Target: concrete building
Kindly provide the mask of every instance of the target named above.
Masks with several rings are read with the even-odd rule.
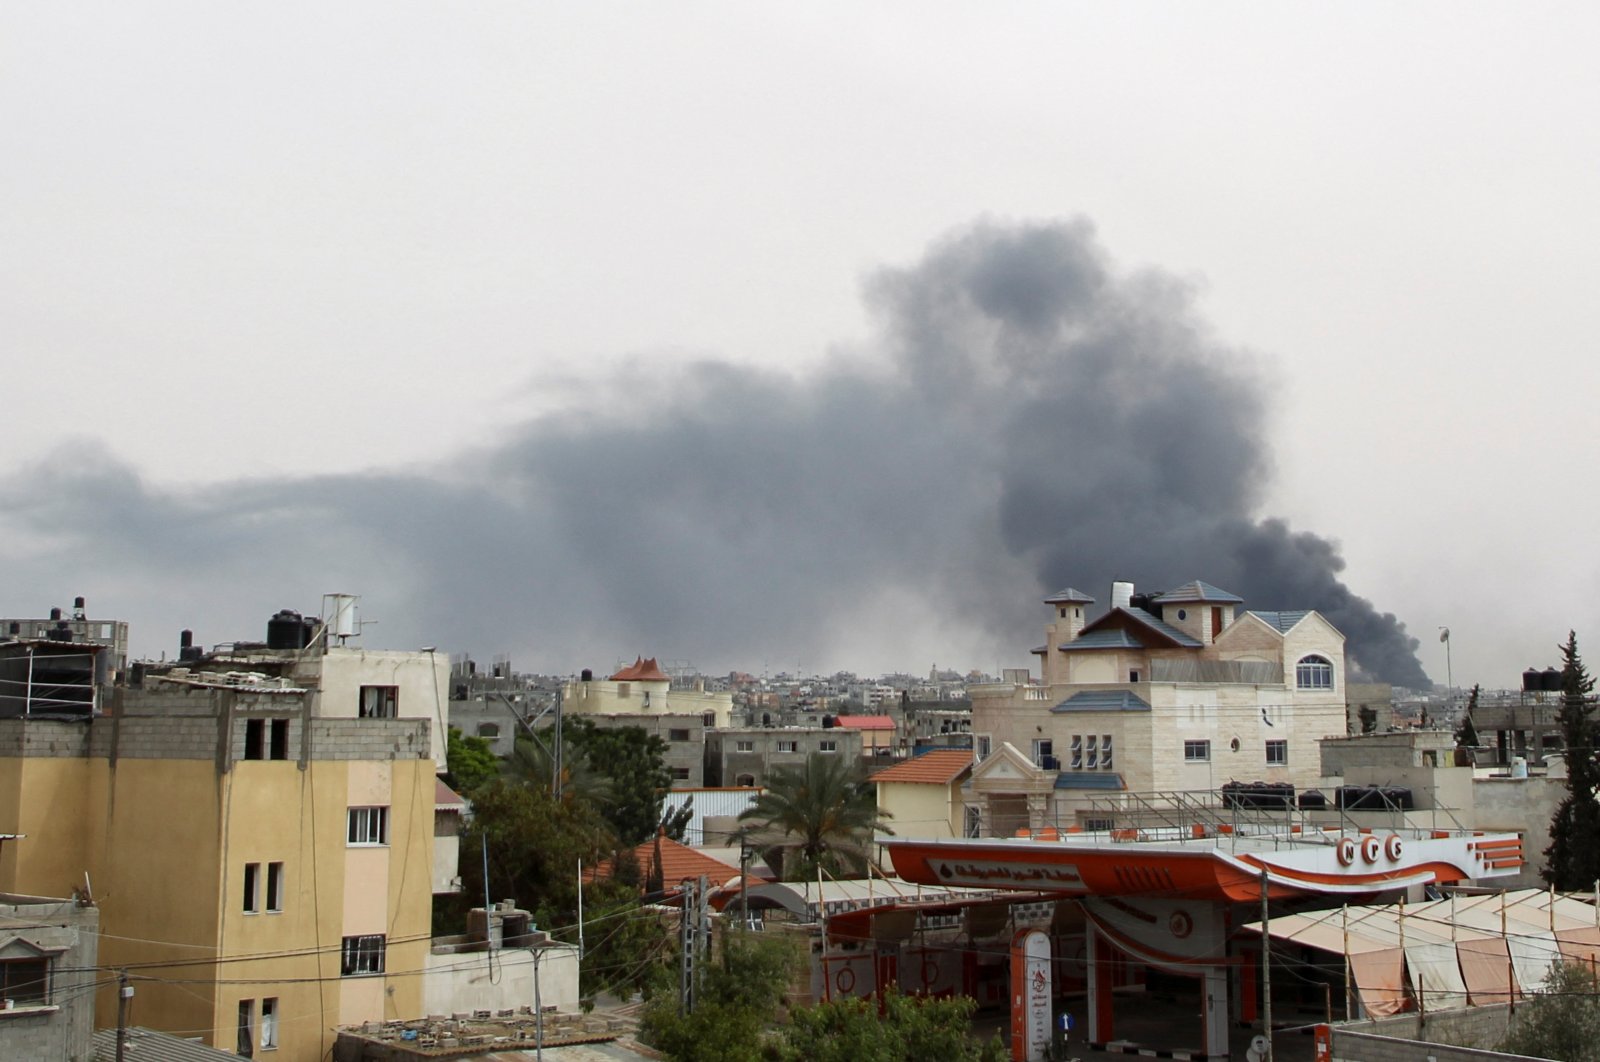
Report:
[[[64,1062],[92,1062],[95,1013],[94,986],[97,980],[99,911],[88,901],[0,893],[0,1058],[60,1060]],[[21,840],[0,838],[0,844],[9,847]]]
[[[140,684],[115,687],[102,715],[80,719],[0,718],[0,832],[27,835],[0,852],[0,889],[56,894],[93,884],[105,934],[100,959],[107,966],[143,965],[178,983],[141,982],[138,1021],[145,1026],[200,1035],[214,1048],[272,1050],[286,1062],[324,1058],[337,1024],[422,1015],[433,884],[447,872],[435,868],[436,770],[443,762],[446,660],[429,652],[376,652],[317,640],[294,649],[237,643],[223,653],[195,654],[181,666],[141,669]],[[107,986],[98,995],[101,1022],[115,1013],[115,989]]]
[[[59,607],[51,609],[48,618],[0,618],[0,639],[45,641],[56,640],[84,645],[95,645],[107,650],[107,663],[111,673],[104,677],[109,681],[126,668],[128,651],[128,625],[126,621],[106,619],[92,619],[87,615],[85,598],[77,596],[70,614]]]
[[[577,680],[563,686],[563,713],[575,715],[697,715],[704,718],[707,726],[724,727],[729,725],[732,708],[732,693],[707,691],[703,682],[695,682],[686,687],[676,687],[654,658],[640,658],[633,664],[614,673],[607,680],[595,680],[587,671]]]
[[[972,686],[974,747],[981,764],[974,770],[972,799],[988,833],[997,828],[1040,827],[1098,818],[1109,794],[1177,790],[1214,790],[1231,781],[1315,786],[1320,778],[1319,739],[1346,732],[1344,636],[1315,611],[1247,611],[1238,596],[1196,580],[1161,594],[1137,595],[1131,583],[1114,583],[1110,610],[1092,622],[1086,617],[1093,598],[1070,587],[1045,600],[1052,613],[1039,649],[1041,681]],[[988,762],[1003,745],[1013,746],[1023,762],[1009,765]]]
[[[705,741],[705,785],[711,787],[764,787],[774,769],[802,767],[811,754],[839,755],[854,765],[861,758],[861,732],[849,729],[796,727],[772,728],[754,727],[750,728],[731,728],[707,731]]]
[[[887,813],[896,836],[946,838],[966,836],[969,831],[961,786],[971,773],[973,762],[971,749],[937,749],[901,762],[873,776],[879,810]]]

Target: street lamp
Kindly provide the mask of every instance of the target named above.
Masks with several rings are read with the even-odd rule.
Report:
[[[1450,629],[1446,626],[1439,626],[1439,640],[1445,645],[1447,656],[1447,695],[1449,699],[1450,715],[1452,722],[1454,721],[1453,700],[1454,693],[1453,674],[1451,663],[1450,638]]]

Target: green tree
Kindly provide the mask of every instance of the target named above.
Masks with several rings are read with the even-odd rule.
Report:
[[[693,1011],[681,1015],[676,981],[669,977],[660,977],[641,1021],[640,1037],[673,1059],[700,1062],[752,1062],[771,1057],[776,1049],[767,1031],[777,1018],[785,992],[804,960],[798,939],[779,934],[737,935],[723,939],[722,961],[704,964]]]
[[[1009,1057],[1009,1052],[997,1036],[984,1044],[970,1036],[970,1020],[977,1003],[968,996],[944,999],[906,995],[889,988],[879,1004],[867,999],[844,999],[794,1011],[783,1034],[781,1056],[786,1062],[901,1062],[905,1060],[937,1059],[958,1062],[988,1062]]]
[[[1518,1024],[1499,1045],[1499,1051],[1520,1055],[1578,1062],[1600,1062],[1600,984],[1590,966],[1568,963],[1556,967],[1545,987],[1517,1009]]]
[[[584,909],[586,953],[580,990],[586,996],[602,988],[628,992],[648,981],[652,966],[664,960],[664,938],[659,917],[639,907],[637,887],[616,878],[593,878],[593,868],[616,852],[616,837],[596,808],[582,797],[566,794],[557,799],[546,786],[524,784],[514,779],[496,778],[474,792],[474,815],[462,839],[460,858],[462,891],[438,909],[440,923],[461,932],[469,908],[511,897],[533,913],[536,924],[564,941],[576,943],[580,861],[592,879],[583,884]],[[484,880],[486,847],[488,882]]]
[[[473,736],[464,736],[459,728],[449,727],[447,739],[447,765],[446,782],[456,791],[464,795],[468,795],[499,774],[499,763],[488,740]]]
[[[1600,877],[1600,806],[1595,798],[1600,785],[1600,766],[1594,753],[1595,738],[1594,705],[1591,695],[1595,683],[1579,656],[1575,633],[1570,631],[1567,643],[1562,646],[1562,701],[1557,717],[1566,750],[1568,794],[1555,812],[1550,827],[1551,844],[1545,851],[1547,865],[1541,874],[1548,885],[1565,890],[1590,889]]]
[[[571,759],[577,754],[594,772],[609,780],[612,799],[602,810],[623,846],[635,846],[652,837],[662,823],[662,793],[671,786],[672,776],[665,764],[666,742],[639,726],[599,727],[588,719],[572,718],[564,722],[565,743],[564,758]]]
[[[1478,706],[1482,686],[1475,684],[1470,693],[1469,698],[1455,733],[1457,748],[1476,748],[1479,744],[1479,738],[1474,725],[1473,715]]]
[[[874,789],[860,780],[840,756],[813,752],[802,768],[778,769],[767,779],[767,789],[738,817],[751,835],[777,843],[777,851],[768,854],[769,866],[775,858],[788,880],[806,880],[816,875],[818,867],[832,876],[856,876],[867,867],[869,846],[875,831],[891,833],[886,823],[887,814],[877,809]],[[783,849],[793,848],[799,859],[784,858]]]

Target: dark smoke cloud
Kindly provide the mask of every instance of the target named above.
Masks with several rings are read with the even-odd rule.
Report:
[[[797,377],[715,361],[600,380],[583,404],[531,420],[497,446],[423,471],[251,479],[181,493],[150,484],[98,445],[77,444],[0,485],[9,610],[32,613],[75,593],[91,593],[91,606],[171,631],[196,625],[202,641],[260,637],[267,614],[282,606],[314,609],[323,590],[359,591],[381,645],[446,644],[483,654],[511,650],[518,666],[570,671],[645,652],[715,667],[818,666],[874,652],[910,667],[1015,660],[1039,637],[1038,594],[1070,583],[1095,593],[1120,576],[1153,590],[1199,577],[1240,593],[1253,608],[1319,608],[1348,635],[1351,658],[1370,675],[1412,687],[1426,683],[1403,625],[1351,593],[1337,578],[1344,564],[1333,543],[1258,515],[1272,468],[1265,436],[1267,388],[1247,358],[1210,338],[1184,285],[1161,273],[1116,274],[1085,222],[1031,225],[978,224],[936,243],[919,263],[872,277],[866,295],[882,327],[878,352]]]

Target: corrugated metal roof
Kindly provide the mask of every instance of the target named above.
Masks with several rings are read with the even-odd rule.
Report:
[[[1075,789],[1120,790],[1126,788],[1121,773],[1112,772],[1062,771],[1058,773],[1053,787],[1057,789]]]
[[[1072,641],[1057,647],[1064,652],[1086,650],[1117,649],[1142,649],[1146,647],[1128,632],[1122,629],[1106,629],[1087,632]]]
[[[1152,614],[1140,608],[1127,607],[1121,610],[1157,631],[1176,641],[1180,646],[1198,648],[1202,647],[1203,643],[1180,630],[1167,624]]]
[[[970,749],[963,749],[930,751],[873,775],[870,780],[875,783],[907,783],[948,785],[973,765],[973,755]]]
[[[1052,713],[1084,711],[1151,711],[1151,706],[1131,691],[1119,689],[1104,690],[1088,690],[1080,692],[1064,700],[1051,709]]]
[[[756,787],[734,787],[729,788],[698,788],[672,789],[663,794],[663,812],[680,810],[686,806],[690,806],[691,816],[684,830],[685,839],[692,845],[704,841],[705,818],[710,817],[736,817],[754,803],[762,790]]]
[[[1079,603],[1084,604],[1093,604],[1096,599],[1072,587],[1068,587],[1044,599],[1044,603],[1051,604]]]
[[[237,1062],[237,1056],[199,1043],[141,1027],[131,1027],[127,1030],[126,1057],[133,1062]],[[109,1028],[97,1031],[91,1039],[96,1062],[112,1062],[116,1057],[117,1029]]]
[[[1310,613],[1310,610],[1273,611],[1249,610],[1249,614],[1259,618],[1282,633],[1287,633]]]
[[[1199,580],[1195,580],[1178,587],[1156,595],[1154,599],[1164,604],[1190,602],[1223,603],[1243,603],[1243,598]]]

